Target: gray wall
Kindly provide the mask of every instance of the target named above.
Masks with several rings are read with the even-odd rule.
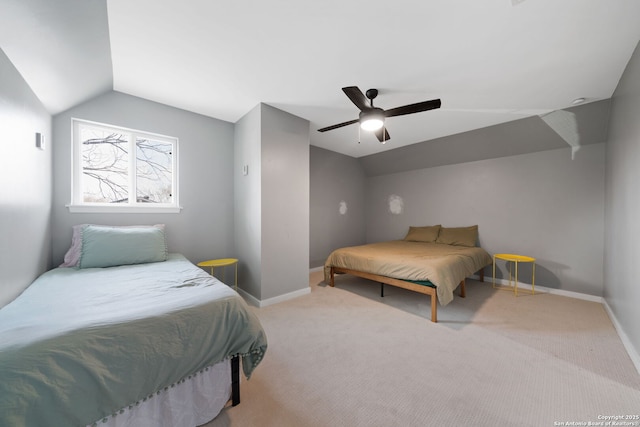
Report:
[[[262,301],[308,288],[309,232],[309,122],[265,104],[260,104],[236,122],[235,139],[235,231],[236,247],[242,262],[240,273],[243,277],[240,287],[258,300]],[[249,174],[243,175],[245,165]]]
[[[640,169],[640,46],[636,48],[613,96],[606,156],[606,206],[605,221],[606,231],[604,273],[605,286],[604,295],[607,302],[629,342],[635,348],[636,366],[640,371],[640,308],[640,287],[637,282],[637,268],[640,257],[640,199],[639,195]]]
[[[367,242],[404,238],[409,226],[440,224],[447,227],[479,225],[480,245],[491,253],[516,253],[537,257],[536,284],[548,287],[601,296],[603,283],[604,196],[604,143],[585,146],[572,158],[571,148],[567,148],[446,166],[442,166],[369,178],[367,186]],[[398,196],[405,202],[402,214],[390,213],[389,202],[390,196]],[[525,268],[518,279],[530,283],[530,272]]]
[[[309,268],[322,266],[331,251],[341,247],[365,244],[365,174],[359,161],[355,158],[313,146],[310,146],[310,255]]]
[[[39,275],[49,268],[51,261],[51,195],[52,183],[51,117],[38,99],[0,48],[0,144],[3,153],[0,159],[0,238],[0,308],[11,301]],[[35,147],[35,135],[37,131],[45,137],[45,151],[40,150]]]
[[[214,258],[233,257],[235,253],[233,234],[233,124],[120,93],[112,91],[57,115],[53,118],[53,160],[55,165],[53,184],[53,265],[59,264],[70,244],[72,225],[86,223],[118,225],[166,223],[169,251],[181,253],[193,262]],[[183,208],[180,213],[126,214],[70,213],[65,206],[71,201],[71,118],[85,119],[179,138],[179,200]]]
[[[261,104],[261,116],[262,142],[261,146],[262,178],[262,280],[261,300],[264,300],[308,288],[309,232],[309,121],[300,118],[265,104]]]
[[[441,224],[448,227],[479,224],[480,244],[491,253],[517,253],[536,257],[536,283],[545,287],[599,296],[603,296],[604,196],[605,145],[610,105],[609,99],[553,112],[544,116],[523,119],[408,146],[360,158],[367,177],[366,238],[368,242],[403,238],[410,226]],[[389,201],[392,197],[403,202],[403,213],[391,213]],[[531,283],[531,265],[525,264],[519,280]],[[498,266],[497,277],[504,277],[508,274],[503,264]]]
[[[235,123],[234,148],[234,210],[235,214],[234,229],[235,244],[237,255],[240,260],[238,268],[239,282],[239,287],[259,300],[261,299],[262,236],[261,207],[262,203],[261,186],[261,107],[258,105]],[[249,174],[243,176],[243,169],[246,165]]]

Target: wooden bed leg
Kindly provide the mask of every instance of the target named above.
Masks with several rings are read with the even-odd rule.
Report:
[[[479,277],[481,282],[484,282],[484,268],[483,268],[479,270]]]
[[[437,323],[437,299],[435,294],[430,296],[431,300],[431,320],[433,323]]]
[[[466,296],[465,280],[463,279],[460,284],[460,297],[465,298]]]
[[[334,267],[331,267],[330,270],[330,281],[329,285],[332,287],[334,287]]]
[[[381,298],[384,297],[384,283],[380,283],[380,294]]]
[[[232,406],[237,406],[240,402],[240,356],[236,354],[231,360],[231,378],[232,394],[231,398],[232,402]]]

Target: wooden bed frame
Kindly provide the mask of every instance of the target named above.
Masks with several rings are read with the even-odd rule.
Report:
[[[417,284],[412,282],[374,274],[338,267],[330,267],[330,286],[334,288],[334,274],[348,274],[379,282],[383,285],[386,284],[414,291],[431,296],[431,321],[437,324],[437,301],[436,288],[429,286]],[[460,297],[466,297],[465,278],[460,283]],[[480,269],[478,273],[480,281],[484,282],[484,269]],[[383,287],[381,287],[381,296],[384,296],[383,291]]]

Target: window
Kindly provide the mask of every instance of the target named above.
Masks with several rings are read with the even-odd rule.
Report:
[[[73,135],[73,168],[71,212],[179,212],[177,192],[177,138],[168,137],[120,127],[73,119],[72,123]]]

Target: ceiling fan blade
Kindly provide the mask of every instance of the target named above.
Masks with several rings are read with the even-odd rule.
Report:
[[[319,132],[324,132],[342,127],[353,124],[359,122],[359,119],[355,119],[350,121],[341,123],[334,125],[318,129]]]
[[[361,110],[365,110],[370,108],[367,99],[363,93],[358,87],[354,86],[349,86],[351,87],[346,87],[342,88],[343,91],[352,102]]]
[[[441,104],[441,99],[433,99],[435,100],[426,101],[390,109],[385,111],[385,117],[391,117],[404,115],[426,111],[434,109],[440,108]]]
[[[380,142],[384,143],[390,139],[389,133],[387,131],[386,127],[383,127],[375,131],[376,136]]]

